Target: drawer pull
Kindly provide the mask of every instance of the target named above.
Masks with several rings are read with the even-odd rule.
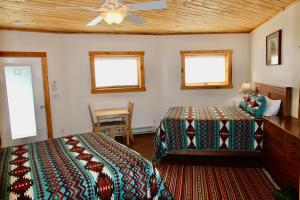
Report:
[[[296,142],[291,142],[292,145],[296,146],[297,145]]]

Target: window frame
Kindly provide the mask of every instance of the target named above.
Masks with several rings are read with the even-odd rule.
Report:
[[[180,51],[181,59],[181,90],[198,89],[220,89],[229,88],[227,89],[233,88],[232,79],[232,57],[233,51],[231,50],[194,50],[192,51]],[[225,71],[226,75],[225,80],[225,85],[223,82],[205,83],[190,84],[186,84],[185,79],[185,57],[188,56],[196,56],[198,55],[225,55],[225,63],[226,61]]]
[[[146,54],[142,51],[91,51],[90,53],[89,51],[90,61],[91,83],[91,94],[111,93],[132,92],[139,92],[146,91],[145,85],[144,64],[144,54]],[[96,57],[137,57],[139,62],[138,63],[138,85],[136,86],[123,86],[103,87],[96,87],[95,66],[95,62],[94,62]]]

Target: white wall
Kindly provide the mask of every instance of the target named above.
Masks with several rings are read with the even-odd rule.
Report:
[[[128,101],[132,99],[135,103],[133,122],[133,127],[139,127],[153,125],[157,125],[168,106],[177,105],[233,105],[233,101],[241,94],[236,93],[242,82],[250,80],[250,34],[195,35],[173,36],[147,36],[125,35],[76,35],[39,33],[4,31],[0,31],[0,51],[46,51],[48,58],[49,81],[57,81],[61,93],[57,96],[51,96],[52,112],[54,135],[56,137],[73,133],[88,131],[91,127],[86,104],[91,103],[96,107],[100,108],[111,107],[121,107],[126,106]],[[145,51],[145,78],[147,91],[135,93],[105,94],[91,95],[90,88],[89,51],[109,51],[112,50],[138,50]],[[222,49],[233,49],[233,79],[234,89],[210,90],[194,90],[184,91],[180,90],[180,50],[210,50]],[[61,129],[65,130],[64,134]]]
[[[166,109],[171,106],[176,105],[226,105],[230,106],[234,105],[234,101],[238,99],[239,100],[240,95],[237,91],[244,81],[249,81],[250,67],[249,68],[250,56],[249,34],[235,34],[233,35],[205,35],[199,36],[195,35],[191,36],[165,36],[161,37],[162,49],[162,67],[163,99],[164,101],[163,108]],[[234,89],[226,89],[218,90],[214,89],[210,90],[180,90],[181,80],[181,75],[180,50],[213,50],[216,49],[233,49],[233,81]]]
[[[290,7],[286,10],[273,18],[255,30],[251,34],[251,78],[253,82],[259,82],[271,84],[276,85],[288,86],[293,87],[292,115],[296,117],[298,116],[298,102],[299,94],[298,94],[300,83],[300,11],[300,1]],[[283,64],[279,66],[265,66],[266,48],[266,36],[280,29],[282,29],[283,38],[282,39],[282,54]]]

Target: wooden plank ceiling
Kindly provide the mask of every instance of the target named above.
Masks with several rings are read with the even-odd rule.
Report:
[[[99,0],[0,0],[0,29],[49,32],[70,33],[116,33],[139,34],[166,34],[211,33],[242,33],[249,32],[257,27],[292,4],[296,0],[167,0],[168,4],[168,8],[163,10],[149,11],[141,11],[134,13],[144,19],[145,23],[141,25],[137,25],[125,20],[121,25],[115,26],[110,26],[103,22],[94,27],[87,27],[84,25],[97,16],[97,12],[89,11],[81,9],[82,6],[87,6],[95,8],[100,8]],[[131,3],[151,1],[152,0],[125,0],[125,3]],[[57,9],[63,6],[75,6],[71,9]]]

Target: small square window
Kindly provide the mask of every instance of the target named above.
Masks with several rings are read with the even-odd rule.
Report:
[[[92,91],[93,94],[98,93],[126,92],[145,91],[144,76],[144,68],[143,70],[144,62],[144,52],[90,52]]]
[[[218,50],[216,51],[181,51],[182,77],[182,82],[181,89],[190,89],[213,88],[232,88],[232,50]]]

